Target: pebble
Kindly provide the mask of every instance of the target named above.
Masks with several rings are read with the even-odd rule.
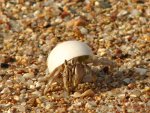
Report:
[[[2,63],[0,64],[1,68],[8,68],[9,66],[10,65],[6,63]]]
[[[141,75],[145,75],[147,71],[147,69],[143,68],[135,68],[135,71]]]
[[[29,88],[31,89],[35,89],[35,85],[30,85]]]
[[[7,80],[6,83],[7,86],[9,87],[13,87],[13,82],[11,80]]]
[[[47,110],[53,108],[54,107],[54,103],[50,102],[46,102],[45,104],[47,105],[45,107]]]
[[[97,105],[95,101],[89,101],[91,102],[87,102],[85,105],[85,108],[92,109],[94,109]]]
[[[20,111],[18,112],[22,112],[22,113],[26,111],[26,107],[23,105],[17,105],[16,108]]]
[[[34,82],[35,87],[38,88],[40,88],[43,84],[44,86],[44,82],[41,82],[37,81],[39,82]]]
[[[40,14],[40,10],[37,10],[32,14],[36,17]]]
[[[32,73],[27,73],[23,74],[23,76],[25,79],[29,79],[34,77],[34,74]]]
[[[30,98],[27,102],[28,105],[34,106],[35,104],[36,99],[34,98]]]
[[[111,8],[111,6],[110,2],[105,0],[101,0],[100,2],[100,6],[103,8]]]
[[[97,1],[95,1],[95,6],[100,6],[100,3]]]
[[[62,21],[63,20],[59,17],[55,19],[55,23],[61,23]]]
[[[131,17],[139,17],[141,13],[136,9],[133,9],[131,12]]]
[[[19,96],[15,95],[14,98],[16,101],[19,101]]]
[[[66,111],[66,107],[60,107],[58,108],[57,108],[55,112],[58,113],[65,113]]]
[[[80,29],[81,33],[85,35],[86,33],[87,35],[88,31],[86,28],[82,27]]]
[[[130,97],[139,97],[141,95],[141,91],[139,90],[135,90],[131,92]]]
[[[9,88],[7,87],[3,89],[0,93],[2,94],[4,94],[2,93],[7,94],[11,92]]]
[[[118,97],[121,98],[125,98],[126,94],[118,94]]]
[[[146,86],[143,90],[143,92],[147,92],[150,91],[150,87]]]
[[[42,104],[42,99],[38,98],[36,98],[36,103],[41,104]]]
[[[27,82],[26,81],[24,77],[22,76],[18,76],[14,79],[16,79],[16,81],[23,83]]]
[[[29,86],[34,84],[33,81],[34,80],[29,80],[31,79],[28,80],[25,82],[27,86],[31,87]]]
[[[38,97],[40,97],[42,95],[41,92],[37,91],[33,91],[35,92],[32,92],[32,94]]]
[[[101,48],[98,49],[98,53],[101,57],[102,56],[106,55],[106,49],[102,48]]]
[[[135,88],[136,85],[134,83],[130,83],[129,85],[128,83],[128,88],[131,89]]]
[[[120,17],[125,15],[129,12],[126,10],[121,10],[118,14],[117,16]]]
[[[8,104],[0,104],[0,108],[6,108],[11,107],[11,103],[6,103]]]
[[[75,19],[73,23],[74,28],[75,27],[79,26],[83,26],[87,24],[87,21],[83,18],[80,17],[80,18]]]
[[[83,105],[83,103],[81,102],[77,102],[73,104],[72,105],[72,106],[79,107]]]
[[[123,81],[128,84],[132,81],[131,80],[130,78],[125,78]]]

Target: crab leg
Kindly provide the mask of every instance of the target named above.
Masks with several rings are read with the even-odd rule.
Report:
[[[75,66],[75,71],[74,69],[75,72],[73,76],[73,80],[74,78],[73,83],[74,87],[75,87],[80,83],[81,83],[82,80],[85,75],[85,70],[83,64],[79,63],[78,62]]]
[[[114,62],[107,58],[103,58],[95,56],[91,57],[90,58],[86,60],[86,64],[90,65],[91,67],[91,65],[94,66],[103,65],[113,67],[117,65],[114,63]]]
[[[70,67],[69,66],[68,61],[67,63],[66,59],[64,65],[65,63],[64,67],[63,78],[64,87],[67,92],[70,93],[70,89],[71,90],[70,88],[73,86],[71,86],[72,80],[72,72]]]
[[[47,84],[45,89],[44,90],[44,94],[46,94],[47,93],[50,86],[54,80],[55,79],[57,78],[62,69],[62,67],[58,68],[54,73],[51,73],[49,77],[51,79],[47,82],[49,83]]]

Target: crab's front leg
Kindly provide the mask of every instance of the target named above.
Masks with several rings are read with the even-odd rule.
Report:
[[[75,65],[74,69],[73,80],[73,86],[76,87],[77,87],[78,84],[82,82],[81,81],[83,80],[83,78],[85,75],[86,74],[84,66],[82,63],[77,62]]]
[[[85,81],[83,82],[95,82],[97,79],[97,73],[93,71],[93,70],[89,65],[85,64],[84,64],[86,72],[86,76],[84,78]]]
[[[62,66],[58,68],[55,72],[51,73],[48,79],[50,79],[48,82],[48,83],[45,88],[44,90],[44,94],[46,94],[47,93],[50,86],[54,80],[58,77],[60,73],[63,69]]]
[[[72,84],[72,72],[70,66],[66,60],[65,59],[64,68],[63,75],[63,79],[64,87],[68,94],[69,94],[72,89],[71,82]]]

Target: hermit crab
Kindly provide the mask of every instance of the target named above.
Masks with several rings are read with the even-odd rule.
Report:
[[[85,43],[78,41],[66,41],[56,45],[56,47],[49,53],[48,57],[47,62],[49,73],[49,75],[45,77],[48,81],[48,83],[45,88],[44,93],[47,93],[49,88],[55,79],[56,79],[61,75],[64,88],[69,94],[75,89],[78,85],[79,84],[85,81],[91,82],[95,82],[97,78],[96,73],[96,71],[93,71],[93,70],[90,65],[90,64],[94,62],[93,58],[93,54],[91,48]],[[87,81],[86,76],[90,77],[90,81],[89,78]],[[102,59],[101,61],[103,61]]]

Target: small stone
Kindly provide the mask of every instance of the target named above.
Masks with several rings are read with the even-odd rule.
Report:
[[[67,108],[65,107],[58,107],[56,111],[54,112],[59,113],[66,113],[67,111],[66,112]]]
[[[135,71],[141,75],[145,75],[147,71],[147,69],[143,68],[135,68]]]
[[[23,113],[26,111],[26,107],[23,105],[18,105],[16,106],[19,111]]]
[[[33,95],[40,97],[41,96],[41,92],[37,91],[32,92]]]
[[[19,96],[15,95],[14,98],[14,100],[19,101]]]
[[[126,96],[126,94],[119,94],[118,97],[121,98],[125,98]]]
[[[77,98],[79,97],[92,96],[96,93],[93,92],[93,90],[89,89],[87,90],[81,94],[82,93],[76,92],[75,91],[73,95],[70,96]]]
[[[131,17],[139,17],[141,13],[136,9],[133,9],[131,12]]]
[[[81,26],[80,31],[82,34],[87,34],[88,32],[88,30],[86,28],[82,27]]]
[[[46,102],[46,106],[45,107],[47,110],[54,107],[54,103],[50,102]]]
[[[73,104],[73,106],[78,107],[82,106],[83,105],[82,102],[77,102]]]
[[[3,93],[6,94],[11,92],[9,88],[4,88],[0,93],[3,94]]]
[[[128,88],[131,89],[132,89],[136,86],[135,85],[134,83],[130,83],[129,85],[128,83]]]
[[[39,62],[43,62],[44,58],[44,56],[43,55],[39,55],[39,57],[37,61]]]
[[[32,34],[32,36],[30,37],[32,40],[36,40],[37,36],[37,34]]]
[[[106,49],[102,48],[101,48],[98,49],[98,53],[101,57],[102,56],[106,55]]]
[[[88,102],[85,104],[85,108],[92,109],[97,106],[97,105],[95,101],[90,101],[92,102]]]
[[[128,84],[132,81],[131,80],[130,78],[125,78],[123,81]]]
[[[11,80],[7,80],[5,84],[9,87],[12,87],[13,86],[13,82]]]
[[[146,18],[142,17],[140,17],[139,20],[144,24],[148,23],[147,22]]]
[[[29,79],[34,77],[34,74],[32,73],[26,73],[22,76],[26,79]]]
[[[35,89],[35,86],[34,85],[30,85],[29,88],[31,89]]]
[[[33,81],[29,79],[30,80],[26,81],[26,85],[30,87],[30,85],[33,85]]]
[[[150,91],[150,86],[149,88],[148,86],[144,88],[143,91],[143,92],[147,92]]]
[[[36,17],[40,14],[40,10],[37,10],[32,14]]]
[[[36,98],[36,103],[41,104],[42,102],[43,101],[39,98]]]
[[[34,84],[36,88],[38,88],[42,86],[43,84],[44,86],[44,82],[38,82],[40,81],[34,83]]]
[[[85,104],[85,108],[91,109],[92,108],[91,104],[87,103]]]
[[[141,91],[139,90],[135,90],[131,92],[130,97],[139,97],[141,95]]]
[[[26,81],[24,77],[23,76],[20,76],[16,77],[16,80],[19,82],[25,83]]]
[[[35,104],[36,99],[35,98],[31,98],[27,101],[27,105],[28,104],[32,106],[36,105]]]
[[[118,14],[117,16],[120,17],[126,15],[128,13],[127,10],[121,10]]]
[[[62,21],[62,19],[60,17],[55,19],[55,23],[61,23]]]
[[[95,1],[95,6],[100,6],[100,3],[97,1]]]
[[[72,105],[66,110],[71,111],[74,109],[74,106]]]
[[[84,18],[80,18],[76,20],[75,21],[74,26],[83,26],[87,24],[87,22]]]
[[[9,66],[9,64],[5,63],[1,63],[1,68],[8,68]]]
[[[101,0],[100,2],[100,6],[103,8],[111,8],[111,5],[109,1],[107,0]]]

